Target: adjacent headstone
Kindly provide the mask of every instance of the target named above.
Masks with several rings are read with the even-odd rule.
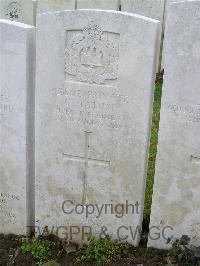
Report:
[[[163,20],[165,0],[121,0],[121,5],[122,11],[126,11],[138,14],[155,19],[160,21],[162,25]]]
[[[31,26],[19,23],[5,20],[0,20],[0,233],[4,233],[25,234],[28,226],[33,224],[34,216],[34,125],[33,121],[34,115],[34,66],[35,44],[35,29]]]
[[[200,184],[199,180],[200,172],[200,140],[199,136],[200,128],[200,104],[199,100],[200,68],[200,1],[184,1],[171,4],[169,7],[166,20],[165,37],[165,70],[161,114],[158,150],[156,170],[154,185],[153,201],[150,226],[151,232],[148,245],[158,248],[168,248],[166,241],[167,237],[181,238],[182,235],[188,235],[192,240],[191,244],[200,245],[199,239],[200,225],[199,221],[200,217],[200,199],[199,194]],[[160,237],[157,236],[160,232]]]
[[[168,8],[171,3],[175,2],[184,1],[182,0],[165,0],[165,9],[163,21],[163,36],[165,33],[165,20],[168,12]],[[163,56],[162,56],[161,60],[162,58],[161,65],[161,69],[164,69],[164,56]],[[163,55],[166,53],[164,52],[165,46],[164,48],[165,43],[163,40],[163,46],[162,53]],[[190,0],[186,0],[188,1]],[[164,36],[163,37],[164,39]]]
[[[35,27],[36,23],[37,11],[37,7],[38,1],[36,0],[32,0],[33,2],[33,24]]]
[[[80,242],[85,226],[91,226],[92,234],[97,237],[102,236],[103,232],[117,238],[122,238],[137,246],[140,237],[139,230],[142,222],[144,194],[150,127],[155,70],[156,44],[159,22],[151,19],[131,14],[97,10],[77,10],[42,14],[38,19],[37,51],[36,114],[36,220],[41,232],[41,228],[49,225],[49,231],[62,229],[61,237],[67,236],[68,240]],[[98,216],[97,207],[103,208]],[[74,236],[74,230],[79,232]],[[91,214],[86,215],[87,210]]]
[[[0,0],[0,18],[5,19],[11,20],[28,24],[33,25],[34,23],[33,4],[32,0],[14,0],[16,1],[10,0]]]
[[[37,9],[37,14],[45,13],[46,12],[57,11],[70,10],[74,10],[75,8],[75,0],[38,0]]]
[[[77,0],[77,8],[80,9],[100,9],[115,10],[119,10],[120,5],[120,1],[118,0]]]
[[[155,19],[160,21],[160,29],[158,41],[158,55],[157,72],[159,72],[161,67],[161,57],[163,33],[163,26],[165,6],[165,0],[121,0],[121,7],[122,11],[131,12],[137,14],[138,14],[151,18]]]

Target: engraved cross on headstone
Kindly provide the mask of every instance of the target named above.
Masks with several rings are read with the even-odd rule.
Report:
[[[85,131],[85,147],[84,156],[81,156],[71,155],[63,153],[63,160],[69,160],[73,161],[82,162],[84,163],[84,175],[83,190],[82,203],[85,204],[86,202],[86,197],[87,181],[88,173],[89,163],[91,163],[99,165],[108,166],[110,165],[110,161],[102,160],[94,158],[89,157],[89,150],[90,146],[89,139],[90,135],[92,132]]]

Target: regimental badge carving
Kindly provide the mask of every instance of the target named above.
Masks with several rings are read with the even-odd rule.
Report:
[[[92,22],[81,31],[76,31],[68,37],[66,42],[65,57],[65,74],[74,76],[77,81],[80,81],[90,83],[102,84],[106,83],[106,80],[116,80],[118,77],[119,51],[119,44],[115,37],[119,35],[107,32],[103,32],[100,26],[97,25],[93,22]]]
[[[15,2],[12,2],[9,4],[5,15],[6,15],[6,17],[12,20],[18,21],[18,20],[22,18],[22,8],[20,4],[18,2],[14,1]]]

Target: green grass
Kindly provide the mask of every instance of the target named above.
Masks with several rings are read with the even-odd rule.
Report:
[[[148,167],[147,180],[145,196],[144,217],[146,219],[149,215],[150,217],[151,209],[152,197],[155,168],[155,163],[157,150],[158,134],[159,127],[160,111],[161,102],[162,88],[162,82],[160,82],[156,84],[155,89],[154,101],[153,112],[152,124],[151,135],[150,145],[149,158]]]

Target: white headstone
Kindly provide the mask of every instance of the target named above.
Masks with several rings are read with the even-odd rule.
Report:
[[[77,8],[80,9],[98,9],[117,10],[119,10],[120,2],[119,0],[77,0]]]
[[[79,226],[80,234],[73,236],[71,240],[80,242],[84,225],[91,226],[93,234],[98,237],[101,232],[101,227],[107,226],[107,233],[115,238],[119,235],[131,243],[137,245],[140,237],[137,226],[141,226],[143,211],[144,194],[151,115],[152,100],[155,72],[155,46],[159,22],[154,20],[134,15],[109,11],[87,10],[79,10],[43,14],[38,18],[37,55],[36,111],[36,219],[41,227],[48,225],[50,230],[54,227],[63,226],[64,233],[68,234],[72,226]],[[73,213],[67,214],[62,211],[62,204],[65,212],[71,210],[77,204],[82,204],[84,213],[80,214]],[[125,207],[127,203],[134,205],[135,211],[130,206],[127,214],[118,219],[120,208]],[[95,213],[86,218],[84,215],[89,203],[95,207]],[[95,204],[100,207],[107,203],[107,214],[104,207],[99,218]],[[135,240],[131,236],[129,226],[136,232]],[[112,211],[111,204],[118,207]],[[137,210],[137,201],[139,205]]]
[[[167,13],[165,35],[165,70],[161,114],[158,150],[155,179],[154,184],[153,202],[150,227],[157,226],[152,230],[149,240],[149,245],[158,248],[167,248],[166,238],[172,236],[179,239],[183,235],[187,235],[192,238],[192,244],[200,246],[200,230],[200,199],[199,194],[200,184],[199,180],[200,172],[200,140],[199,136],[200,128],[200,103],[199,99],[200,69],[200,1],[185,1],[171,4]],[[158,233],[162,234],[157,240],[153,240],[158,237]]]
[[[31,26],[6,20],[0,20],[0,38],[1,42],[0,47],[0,233],[26,234],[27,225],[32,225],[34,212],[33,211],[34,201],[33,203],[34,183],[34,157],[33,153],[34,137],[34,127],[33,123],[34,111],[34,66],[35,44],[35,29]]]
[[[37,9],[38,1],[36,0],[32,0],[33,4],[33,25],[36,25]]]
[[[16,1],[10,0],[0,0],[0,18],[5,19],[16,21],[32,25],[34,24],[33,1],[32,3],[32,0],[14,0]]]
[[[75,8],[75,0],[38,0],[37,7],[37,14],[45,13],[46,12],[57,11],[70,10],[74,10]]]
[[[163,34],[164,32],[163,36],[165,33],[164,33],[165,31],[165,19],[167,15],[168,12],[168,8],[171,3],[175,2],[184,1],[182,0],[165,0],[165,9],[163,21]],[[162,55],[161,68],[162,69],[164,69],[164,55],[163,57]],[[162,53],[163,55],[166,53],[164,52],[165,46],[164,48],[165,43],[163,40],[163,46]],[[191,0],[186,0],[189,1]],[[164,36],[163,37],[164,39]]]
[[[122,11],[125,11],[134,13],[138,14],[155,19],[160,21],[162,25],[163,20],[165,0],[121,0],[121,5]]]
[[[158,41],[158,55],[157,72],[161,71],[160,70],[160,67],[162,43],[163,27],[163,23],[165,7],[165,0],[121,0],[121,7],[122,11],[130,12],[158,20],[160,21],[160,31]]]

